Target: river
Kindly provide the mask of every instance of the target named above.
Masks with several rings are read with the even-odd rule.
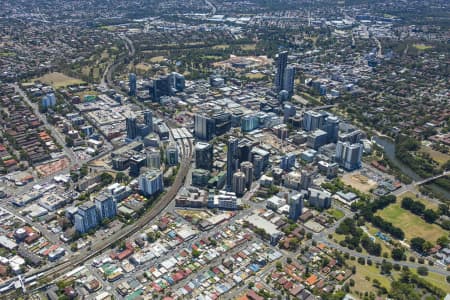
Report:
[[[378,136],[374,136],[373,139],[375,142],[384,148],[384,151],[387,157],[395,166],[399,168],[401,172],[408,176],[415,181],[420,181],[424,179],[416,173],[408,166],[403,163],[399,160],[397,158],[395,154],[395,145],[390,139],[383,137]],[[444,195],[448,199],[450,199],[450,192],[435,184],[427,184],[434,192]]]

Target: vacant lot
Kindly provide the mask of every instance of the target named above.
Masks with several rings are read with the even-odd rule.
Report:
[[[261,73],[249,73],[244,76],[250,79],[260,79],[265,77],[265,75]]]
[[[51,85],[55,88],[59,88],[68,86],[73,85],[77,85],[85,83],[82,80],[74,78],[58,72],[53,72],[34,79],[32,80],[35,81],[39,81],[46,84]]]
[[[346,173],[342,178],[343,183],[352,187],[362,192],[366,193],[370,191],[372,189],[376,188],[377,186],[376,182],[364,176],[359,173]]]
[[[408,211],[401,208],[399,202],[397,202],[376,213],[385,220],[392,223],[395,226],[400,228],[404,231],[406,240],[410,240],[415,237],[421,237],[430,242],[434,244],[439,237],[449,234],[439,226],[435,224],[429,224],[419,217]]]
[[[216,45],[212,47],[212,49],[216,49],[223,50],[229,48],[229,45],[222,44],[220,45]]]

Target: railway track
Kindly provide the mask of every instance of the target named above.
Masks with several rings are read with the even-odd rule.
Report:
[[[50,282],[61,276],[63,274],[74,269],[78,266],[83,265],[85,262],[101,253],[112,246],[116,242],[124,239],[134,234],[140,230],[159,215],[169,204],[174,198],[184,183],[184,181],[189,171],[190,166],[193,153],[193,147],[192,142],[189,138],[187,146],[183,142],[184,151],[180,168],[172,185],[169,189],[153,207],[130,227],[127,227],[110,236],[108,240],[94,245],[92,246],[90,251],[85,250],[74,255],[67,261],[65,261],[46,270],[40,270],[26,277],[30,277],[39,274],[43,274],[40,278]],[[34,290],[42,288],[42,286],[34,288],[36,289]]]

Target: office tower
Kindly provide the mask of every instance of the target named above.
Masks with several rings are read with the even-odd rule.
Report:
[[[144,121],[147,126],[149,126],[150,132],[153,132],[153,116],[152,111],[148,110],[145,110],[144,113]]]
[[[320,129],[317,129],[316,131],[310,132],[307,138],[307,145],[315,150],[328,143],[327,142],[328,133],[324,131]]]
[[[137,155],[133,155],[130,159],[129,164],[130,168],[129,170],[129,174],[131,177],[135,177],[139,176],[141,168],[146,166],[147,164],[147,158],[145,155],[141,154]]]
[[[211,118],[213,119],[214,123],[214,134],[217,136],[224,135],[222,134],[228,133],[231,128],[231,113],[222,112],[220,113],[213,114]]]
[[[245,189],[246,185],[246,177],[244,173],[240,171],[237,172],[233,174],[232,183],[232,190],[236,195],[238,197],[242,197],[244,194]]]
[[[247,132],[257,129],[259,126],[259,119],[257,115],[255,114],[248,114],[250,115],[246,115],[241,118],[241,127],[242,131]]]
[[[203,142],[198,142],[195,146],[195,156],[196,168],[211,171],[213,166],[213,147],[211,144]]]
[[[253,168],[253,164],[249,161],[245,161],[240,164],[240,168],[242,172],[243,173],[245,174],[246,182],[246,186],[247,190],[250,190],[253,182],[253,172],[254,172]]]
[[[204,187],[208,185],[208,182],[210,178],[210,173],[208,170],[204,169],[194,169],[192,172],[192,185],[198,187]]]
[[[329,116],[326,120],[326,126],[327,138],[329,143],[335,143],[338,141],[339,131],[339,118],[335,116]]]
[[[140,175],[138,180],[139,186],[139,191],[145,195],[146,196],[151,196],[158,193],[163,191],[164,187],[163,180],[163,176],[161,171],[159,170],[154,170],[154,169],[149,171],[144,174]]]
[[[241,163],[245,161],[251,161],[251,153],[253,145],[251,141],[247,139],[243,138],[245,139],[241,139],[238,144],[238,151],[239,163]]]
[[[137,81],[136,74],[132,73],[130,73],[129,76],[129,95],[132,96],[136,96],[137,85]]]
[[[275,90],[278,92],[282,90],[284,85],[284,76],[287,65],[288,56],[288,52],[286,51],[282,51],[284,52],[279,53],[276,60],[276,65],[275,86]]]
[[[160,169],[161,163],[161,156],[160,151],[157,150],[147,151],[147,167],[151,168],[152,169]]]
[[[363,144],[351,144],[347,142],[343,142],[339,141],[336,146],[336,151],[335,160],[340,166],[349,171],[357,169],[361,167],[361,162],[363,150]]]
[[[300,184],[300,188],[303,190],[307,190],[312,184],[312,174],[307,172],[306,170],[302,170],[301,173]]]
[[[285,171],[290,171],[295,165],[296,159],[296,155],[293,153],[289,153],[281,157],[280,168],[284,170]]]
[[[138,135],[138,129],[136,117],[132,116],[128,116],[126,119],[126,128],[127,138],[131,140],[134,140]]]
[[[170,75],[171,83],[172,88],[177,91],[180,92],[184,90],[185,86],[185,77],[181,74],[174,72],[173,71]]]
[[[289,219],[294,220],[292,221],[297,221],[303,211],[304,201],[304,196],[301,192],[292,196],[289,203]]]
[[[291,97],[293,95],[294,89],[295,69],[293,66],[287,66],[284,73],[283,85],[282,89],[287,91],[289,93],[289,97]]]
[[[331,201],[332,201],[331,197],[331,193],[327,192],[328,191],[323,191],[311,188],[308,189],[309,195],[308,203],[312,206],[319,209],[326,209],[331,207]]]
[[[100,223],[97,211],[95,204],[91,201],[87,201],[78,207],[78,212],[74,215],[75,227],[76,230],[81,233],[85,233],[91,230],[96,228]]]
[[[115,217],[117,213],[117,206],[115,201],[111,195],[107,195],[102,193],[102,194],[97,195],[94,200],[95,205],[97,209],[100,220],[102,220],[107,219],[105,218],[111,219]]]
[[[319,129],[323,129],[325,124],[326,114],[322,112],[318,112],[314,111],[311,110],[304,113],[303,120],[303,128],[307,131],[313,131]]]
[[[174,143],[170,143],[167,148],[166,151],[166,160],[168,165],[171,166],[177,165],[179,162],[179,153],[177,145]]]
[[[194,118],[194,131],[195,137],[201,140],[208,141],[214,136],[215,126],[214,120],[209,117],[204,115],[196,114]]]
[[[284,123],[288,122],[289,118],[296,115],[296,107],[291,103],[286,103],[284,104],[283,113],[283,119]]]
[[[239,160],[238,155],[238,139],[234,137],[230,137],[228,141],[227,158],[227,178],[226,183],[228,192],[229,191],[231,191],[232,187],[232,178],[238,167]]]
[[[281,90],[278,94],[278,99],[280,103],[283,103],[289,100],[290,99],[290,95],[288,91],[284,90]]]

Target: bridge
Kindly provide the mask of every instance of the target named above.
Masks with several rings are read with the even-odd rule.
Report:
[[[416,187],[435,180],[442,177],[450,175],[450,171],[446,171],[442,173],[422,180],[413,182],[407,185],[402,186],[400,189],[395,190],[392,194],[396,196],[398,196],[407,191],[411,191]]]

